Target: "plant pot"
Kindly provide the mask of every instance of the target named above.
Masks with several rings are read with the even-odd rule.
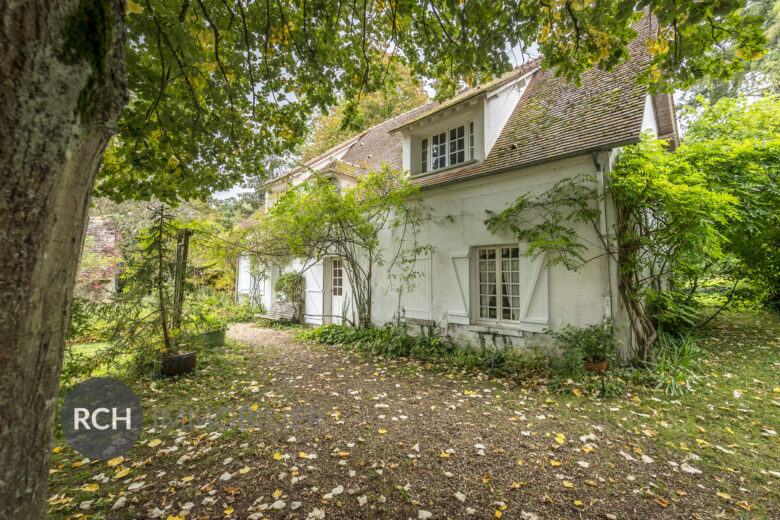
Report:
[[[202,333],[201,336],[201,340],[204,346],[211,347],[221,346],[225,344],[225,340],[226,328],[221,328],[223,329],[214,330]]]
[[[162,358],[162,366],[161,370],[164,375],[169,376],[175,376],[185,374],[190,372],[194,369],[196,362],[196,352],[190,352],[188,353],[175,355]]]
[[[587,371],[596,373],[601,372],[605,372],[607,369],[607,360],[603,360],[599,361],[584,361],[584,367]]]

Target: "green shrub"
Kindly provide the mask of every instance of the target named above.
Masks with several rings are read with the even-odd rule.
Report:
[[[645,378],[645,382],[653,386],[657,389],[663,389],[665,393],[672,395],[680,395],[691,391],[692,387],[702,370],[698,360],[702,353],[701,349],[696,344],[692,336],[688,333],[678,336],[674,336],[668,333],[661,332],[658,339],[657,358],[651,362],[642,364],[640,376]]]
[[[296,306],[302,301],[304,288],[304,282],[303,277],[298,273],[290,272],[279,275],[274,285],[274,288],[277,294],[281,295],[282,301],[291,303]]]
[[[663,291],[661,292],[651,292],[646,299],[648,312],[658,330],[664,330],[677,333],[681,333],[690,328],[700,320],[701,306],[695,299],[680,291]]]
[[[396,325],[388,324],[380,328],[357,329],[342,325],[331,324],[303,332],[298,338],[333,345],[337,344],[365,353],[389,358],[406,357],[428,362],[438,362],[443,365],[470,370],[476,369],[487,370],[494,375],[522,377],[545,374],[546,356],[538,349],[534,349],[529,352],[516,350],[511,348],[493,348],[483,347],[477,351],[459,347],[443,337],[432,335],[412,335],[406,325]]]
[[[601,361],[614,359],[617,350],[619,345],[610,322],[591,325],[583,328],[579,328],[569,325],[558,331],[547,331],[553,339],[557,346],[561,348],[564,357],[572,363],[577,359],[588,361]]]

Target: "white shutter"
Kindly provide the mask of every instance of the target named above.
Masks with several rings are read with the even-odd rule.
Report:
[[[520,321],[535,324],[547,324],[549,316],[548,271],[543,257],[532,258],[520,255],[520,290],[521,294]]]
[[[323,306],[323,262],[318,262],[307,269],[303,274],[305,282],[304,321],[307,323],[318,324],[322,324]]]
[[[410,290],[404,290],[402,297],[402,301],[403,317],[426,320],[431,320],[432,292],[432,282],[431,271],[432,257],[430,254],[423,257],[417,258],[414,265],[414,270],[417,274],[413,280],[414,287]]]
[[[238,270],[236,286],[236,291],[239,296],[245,295],[249,295],[251,290],[251,274],[250,269],[251,265],[249,257],[245,255],[241,255],[238,260]]]
[[[468,325],[470,322],[470,273],[469,252],[468,248],[450,249],[449,254],[451,265],[451,284],[457,288],[458,293],[456,297],[448,302],[448,322]]]

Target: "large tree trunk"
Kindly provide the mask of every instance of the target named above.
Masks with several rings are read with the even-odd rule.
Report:
[[[127,97],[124,60],[125,0],[0,0],[0,253],[0,474],[0,518],[43,518],[59,380],[69,308],[91,192],[104,151]]]

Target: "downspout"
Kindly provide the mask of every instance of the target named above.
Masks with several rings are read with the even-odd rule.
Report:
[[[597,188],[599,201],[601,206],[599,209],[599,231],[605,242],[606,251],[611,251],[611,246],[607,234],[608,224],[607,201],[605,195],[605,184],[603,167],[599,159],[599,154],[597,150],[592,153],[592,158],[596,171]],[[610,320],[614,324],[613,306],[611,300],[613,292],[613,285],[611,273],[611,258],[609,254],[605,254],[606,262],[603,263],[604,276],[608,285],[608,293],[604,298],[604,318]]]

